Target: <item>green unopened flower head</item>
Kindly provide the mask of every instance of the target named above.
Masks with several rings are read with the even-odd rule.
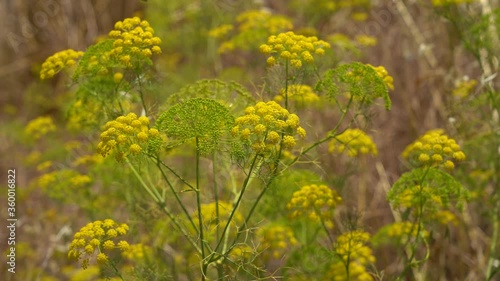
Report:
[[[431,130],[427,132],[416,141],[406,147],[402,154],[402,157],[408,160],[410,164],[416,167],[438,166],[450,171],[454,169],[456,163],[465,160],[466,156],[454,139],[450,138],[440,128],[435,130]]]
[[[345,131],[336,137],[336,138],[329,142],[329,152],[334,153],[340,154],[346,151],[350,157],[357,157],[368,154],[377,155],[378,151],[375,144],[371,138],[363,131],[359,129],[348,129]]]
[[[278,95],[275,96],[274,99],[276,102],[281,103],[285,99],[285,95],[288,94],[288,99],[294,102],[297,106],[302,108],[310,105],[314,105],[319,103],[320,98],[313,90],[309,85],[290,85],[286,94],[285,89],[281,89]]]
[[[304,64],[311,64],[315,61],[314,57],[323,55],[326,49],[330,48],[330,44],[314,36],[308,37],[301,35],[297,35],[293,32],[290,31],[285,33],[281,33],[278,35],[273,35],[269,37],[267,43],[260,46],[260,50],[263,54],[268,55],[267,64],[271,66],[278,64],[285,64],[289,63],[290,66],[299,70]]]
[[[306,135],[306,131],[300,126],[300,118],[295,114],[291,114],[277,103],[273,101],[266,102],[259,102],[254,106],[247,107],[245,110],[245,115],[237,118],[231,132],[234,137],[238,137],[244,145],[258,154],[274,153],[279,149],[280,145],[285,149],[292,149],[296,144],[296,135],[303,139]]]
[[[279,259],[283,257],[286,253],[291,248],[298,245],[298,241],[297,241],[291,228],[287,226],[274,224],[266,226],[259,229],[258,234],[260,241],[259,248],[262,252],[264,260],[275,259]]]
[[[389,95],[389,90],[392,86],[392,80],[385,70],[380,67],[376,68],[370,65],[357,62],[347,64],[343,64],[326,72],[323,79],[318,86],[325,91],[330,98],[337,100],[339,96],[344,96],[361,105],[371,105],[376,98],[384,98],[386,110],[390,110],[391,106],[391,101]]]
[[[96,221],[88,224],[75,233],[74,238],[70,245],[68,256],[71,260],[79,261],[84,269],[88,267],[91,259],[95,258],[98,264],[105,265],[109,260],[108,256],[113,250],[118,249],[122,252],[125,252],[129,250],[129,243],[123,240],[116,242],[118,237],[126,235],[129,229],[128,224],[119,224],[111,219],[106,219],[103,221]]]
[[[204,98],[194,98],[179,103],[169,108],[168,110],[161,114],[156,123],[158,130],[163,133],[172,140],[171,144],[182,143],[189,140],[198,140],[197,146],[197,150],[203,154],[213,152],[218,146],[222,137],[229,132],[234,123],[234,119],[227,107],[212,99]]]
[[[113,153],[117,160],[118,161],[122,161],[129,155],[138,155],[147,151],[149,142],[152,139],[161,139],[159,131],[154,128],[149,129],[149,119],[144,116],[139,117],[134,113],[130,113],[124,116],[120,116],[114,120],[106,123],[100,136],[100,141],[97,146],[97,152],[104,157]]]
[[[73,49],[68,49],[63,51],[58,52],[46,59],[46,60],[42,65],[40,73],[40,78],[42,80],[51,78],[66,67],[76,65],[76,60],[83,56],[84,52],[72,50]]]
[[[325,185],[320,185],[312,184],[303,186],[299,191],[294,192],[290,201],[287,205],[287,209],[289,210],[291,218],[302,217],[317,222],[323,221],[329,229],[334,226],[331,222],[333,216],[333,212],[335,208],[342,200],[335,190],[332,189]]]
[[[345,281],[350,280],[356,280],[371,281],[375,279],[367,272],[367,267],[375,262],[375,258],[372,253],[372,250],[366,245],[370,238],[369,234],[365,232],[356,230],[357,231],[351,231],[343,234],[338,237],[335,246],[335,253],[340,260],[334,263],[327,274],[328,279],[325,280]],[[349,274],[347,274],[347,269],[349,270]]]
[[[160,46],[161,42],[160,38],[154,36],[154,30],[146,20],[142,20],[138,17],[133,17],[115,23],[114,30],[109,32],[109,37],[114,39],[113,48],[110,52],[109,55],[126,67],[132,67],[139,64],[141,60],[148,59],[154,54],[160,54],[161,50]]]

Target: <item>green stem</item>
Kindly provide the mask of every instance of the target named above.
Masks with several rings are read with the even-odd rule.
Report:
[[[199,140],[197,136],[196,138],[196,190],[195,188],[196,196],[198,213],[199,229],[200,245],[203,264],[202,269],[202,280],[205,280],[207,267],[206,267],[204,262],[205,260],[205,248],[203,224],[201,204],[200,191],[200,186],[199,182],[200,178],[200,172],[199,165],[200,160],[199,145]]]
[[[351,97],[347,104],[345,109],[343,111],[342,109],[342,114],[338,122],[328,135],[316,142],[311,145],[305,149],[301,151],[301,153],[294,158],[287,166],[287,168],[291,166],[296,162],[304,155],[317,146],[325,142],[330,140],[338,135],[337,132],[339,128],[346,116],[349,108],[352,103],[353,99]]]
[[[250,166],[248,174],[244,181],[242,189],[233,208],[231,212],[217,244],[217,245],[214,250],[214,253],[217,252],[221,245],[227,232],[230,225],[232,221],[232,219],[238,208],[242,198],[248,186],[249,181],[252,176],[256,161],[259,155],[255,155],[253,160]],[[211,262],[221,257],[216,257],[212,255],[211,259],[208,261]]]
[[[429,256],[428,246],[425,238],[421,237],[423,212],[426,201],[424,199],[422,195],[424,187],[424,181],[428,173],[432,167],[427,167],[424,174],[420,180],[419,185],[420,186],[419,193],[419,205],[417,211],[417,216],[416,223],[414,223],[410,232],[412,234],[414,225],[416,224],[417,230],[414,243],[411,244],[411,253],[406,265],[402,273],[398,276],[397,280],[401,280],[407,273],[411,268],[416,265],[427,260]],[[427,252],[426,257],[419,261],[414,262],[415,257],[420,238],[421,238],[425,245],[426,243]],[[407,244],[411,243],[412,238],[409,234]]]
[[[218,240],[220,236],[220,229],[219,222],[220,220],[218,191],[218,187],[216,179],[216,164],[215,166],[216,161],[215,157],[216,157],[214,152],[212,155],[212,166],[213,170],[212,171],[213,177],[214,195],[216,215],[216,236]]]
[[[162,196],[154,189],[155,193],[149,188],[140,175],[127,158],[124,158],[136,177],[140,181],[141,185],[148,193],[158,205],[166,214],[171,220],[179,231],[184,235],[195,249],[201,254],[200,248],[196,244],[196,243],[190,236],[187,232],[179,223],[170,211],[166,207],[164,199],[160,197]]]
[[[153,158],[156,162],[157,166],[161,173],[164,179],[169,187],[177,202],[183,211],[185,215],[197,233],[199,231],[191,216],[183,203],[180,198],[178,194],[169,180],[163,169],[161,168],[160,163],[161,162],[158,157],[157,155],[155,158]]]
[[[289,65],[288,60],[286,60],[285,67],[285,109],[289,110],[288,109],[288,73]]]
[[[164,202],[161,197],[161,196],[157,191],[156,189],[151,189],[150,189],[144,181],[140,174],[137,171],[128,159],[128,158],[124,157],[126,162],[129,166],[136,177],[139,181],[141,185],[148,193],[154,200],[157,204],[158,203],[164,204]]]
[[[109,263],[112,267],[114,269],[115,273],[122,281],[126,281],[119,271],[114,262],[110,261],[109,262]]]
[[[493,225],[492,241],[490,245],[489,254],[489,258],[486,273],[486,279],[487,281],[492,280],[493,277],[496,272],[492,272],[492,271],[495,259],[496,261],[495,255],[495,251],[497,244],[499,233],[499,207],[500,203],[497,199],[497,203],[494,210]]]
[[[136,75],[138,82],[139,87],[138,91],[140,96],[141,103],[142,105],[146,116],[148,116],[148,110],[145,104],[144,95],[142,89],[142,81],[140,75],[136,73]]]
[[[186,185],[193,190],[195,190],[195,186],[194,188],[192,185],[179,175],[171,168],[160,160],[158,159],[160,162],[160,164],[166,168],[175,176],[182,182]]]

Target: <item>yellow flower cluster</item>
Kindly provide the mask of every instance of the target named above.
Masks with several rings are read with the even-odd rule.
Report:
[[[355,38],[358,44],[362,46],[376,46],[377,44],[377,38],[371,36],[365,35],[357,35]]]
[[[113,250],[118,249],[122,252],[128,251],[130,246],[126,241],[122,240],[117,243],[113,240],[118,237],[126,234],[129,229],[128,224],[118,224],[111,219],[106,219],[103,221],[96,221],[88,224],[75,233],[74,238],[70,245],[68,256],[71,260],[81,261],[82,266],[84,269],[88,267],[91,257],[97,252],[96,260],[98,264],[106,264],[109,259],[107,254]]]
[[[477,2],[477,0],[432,0],[432,1],[433,6],[437,6],[437,7],[441,6],[452,5],[456,5],[466,3],[470,3]]]
[[[470,80],[466,78],[465,78],[460,81],[455,84],[457,84],[455,88],[452,92],[453,96],[455,96],[461,98],[466,98],[473,90],[476,86],[478,82],[474,79]]]
[[[113,48],[110,52],[111,56],[116,58],[126,67],[132,67],[139,61],[150,57],[154,54],[160,54],[161,50],[160,45],[162,40],[158,37],[155,37],[153,29],[146,20],[142,20],[138,17],[124,19],[126,20],[116,22],[113,30],[109,32],[109,37],[115,39],[113,43]]]
[[[402,154],[403,158],[408,159],[410,163],[418,167],[423,166],[441,166],[448,170],[453,170],[455,166],[454,161],[463,161],[466,157],[464,153],[454,139],[449,138],[440,128],[435,130],[431,130],[427,132],[416,141],[406,147]]]
[[[34,119],[29,122],[26,126],[24,130],[24,134],[28,137],[34,140],[38,140],[39,139],[43,136],[51,132],[56,131],[56,126],[55,126],[52,118],[48,116],[44,117],[43,116]]]
[[[231,203],[219,201],[218,204],[218,214],[216,209],[217,203],[213,202],[206,204],[201,204],[201,213],[205,234],[205,239],[208,241],[213,241],[218,238],[216,237],[218,228],[221,232],[228,222],[229,217],[233,208]],[[233,231],[228,236],[236,233],[237,227],[243,223],[244,219],[242,214],[238,211],[236,211],[232,218],[230,226],[229,231]],[[194,221],[198,221],[198,213],[194,212],[191,216]]]
[[[401,222],[397,222],[390,225],[387,229],[387,236],[392,239],[395,239],[402,242],[407,242],[410,237],[415,237],[417,234],[418,229],[418,225],[415,225],[414,223],[407,221],[403,221]],[[428,236],[429,232],[425,230],[421,230],[424,236]]]
[[[72,165],[76,167],[81,166],[89,165],[100,164],[103,162],[104,158],[99,154],[94,154],[90,155],[84,155],[79,157],[72,162]]]
[[[239,117],[235,120],[236,126],[232,128],[231,134],[235,137],[239,137],[245,145],[250,145],[253,151],[260,154],[272,151],[281,145],[286,149],[291,149],[297,144],[294,135],[298,134],[300,138],[305,138],[306,132],[299,124],[300,118],[295,114],[291,114],[277,103],[273,101],[268,102],[259,102],[254,106],[246,107],[244,116]]]
[[[344,281],[350,280],[369,281],[375,280],[373,278],[366,270],[367,265],[375,263],[375,258],[372,253],[372,250],[365,245],[369,241],[370,237],[368,233],[361,231],[353,231],[342,234],[338,237],[336,242],[335,251],[336,254],[341,260],[332,264],[325,280]],[[349,274],[347,274],[347,270],[349,270]]]
[[[409,187],[402,191],[398,198],[397,204],[394,205],[397,207],[401,207],[410,209],[411,208],[418,210],[418,206],[424,202],[430,206],[431,204],[434,208],[443,206],[442,198],[437,194],[435,194],[434,190],[427,186],[415,185],[416,186]]]
[[[281,62],[288,63],[293,67],[297,69],[301,69],[303,62],[310,64],[314,62],[314,58],[313,55],[324,55],[325,49],[330,48],[330,44],[314,36],[308,37],[301,35],[297,35],[290,31],[291,32],[281,33],[278,35],[273,35],[269,37],[267,43],[260,46],[260,51],[264,54],[269,55],[267,63],[270,67]]]
[[[294,192],[290,201],[287,205],[287,209],[289,210],[291,218],[301,217],[305,217],[313,221],[317,222],[321,221],[326,224],[327,227],[332,228],[333,226],[331,222],[334,209],[338,204],[342,202],[342,198],[337,193],[337,192],[325,185],[320,185],[313,184],[304,186],[299,190]]]
[[[208,36],[214,38],[219,39],[223,37],[228,33],[234,29],[233,25],[229,24],[224,24],[222,25],[217,27],[213,29],[208,32]]]
[[[298,244],[298,243],[291,228],[287,226],[277,225],[269,225],[259,229],[258,234],[260,238],[260,243],[259,247],[262,252],[264,259],[279,259],[284,256],[288,249]]]
[[[236,20],[239,24],[239,31],[249,31],[254,30],[257,28],[262,28],[267,30],[271,34],[279,32],[283,30],[289,30],[293,28],[291,20],[284,16],[278,15],[274,15],[269,12],[265,10],[251,10],[244,12],[237,16]]]
[[[382,79],[386,85],[388,89],[393,90],[394,90],[394,83],[393,85],[394,80],[392,76],[390,76],[384,66],[378,66],[376,67],[372,65],[368,64],[369,66],[373,68]]]
[[[425,230],[423,224],[420,225],[420,230],[418,224],[410,221],[402,221],[400,222],[395,222],[391,224],[385,226],[378,231],[376,235],[374,235],[371,241],[374,245],[381,245],[385,244],[400,245],[410,243],[415,240],[417,235],[419,235],[425,239],[429,237],[429,231]]]
[[[293,100],[299,107],[303,107],[308,105],[315,104],[319,102],[319,97],[313,90],[310,86],[306,85],[290,85],[288,88],[288,100]],[[277,102],[282,102],[285,98],[286,93],[284,88],[273,98]]]
[[[55,184],[63,184],[66,188],[70,187],[73,189],[85,186],[93,181],[88,175],[81,174],[74,170],[64,169],[65,170],[60,170],[47,173],[40,176],[36,181],[37,185],[44,190],[51,191],[56,191]]]
[[[236,18],[236,27],[229,24],[224,24],[209,31],[209,36],[220,39],[227,35],[232,30],[236,29],[237,31],[230,39],[222,43],[218,50],[219,53],[224,53],[238,48],[244,50],[256,48],[255,42],[261,42],[266,39],[269,35],[278,33],[284,31],[291,30],[293,27],[292,21],[287,17],[279,15],[274,15],[267,11],[263,10],[250,10],[239,14]]]
[[[40,74],[40,78],[41,80],[52,78],[56,74],[66,67],[69,66],[75,65],[77,59],[83,56],[84,52],[72,50],[73,49],[69,49],[62,51],[58,52],[46,59],[46,61],[42,64]]]
[[[347,149],[349,156],[354,158],[362,155],[371,154],[375,156],[379,154],[375,144],[370,136],[369,136],[363,131],[359,129],[347,129],[341,134],[336,137],[336,138],[329,142],[329,152],[341,154]]]
[[[131,261],[135,261],[136,262],[140,260],[143,260],[144,258],[152,255],[152,248],[148,246],[140,243],[138,244],[134,244],[130,245],[128,250],[124,251],[122,251],[122,257],[123,257]]]
[[[217,206],[215,202],[210,203],[201,205],[201,210],[202,218],[205,224],[213,227],[218,225],[223,226],[227,223],[227,219],[228,219],[233,208],[232,204],[225,202],[219,201],[218,206],[218,213],[219,217],[217,217],[217,211],[216,206]],[[243,223],[243,216],[237,211],[234,215],[232,219],[234,223]],[[192,215],[197,218],[197,213]]]
[[[139,117],[139,119],[135,113],[129,113],[128,115],[119,117],[112,121],[107,122],[104,126],[104,130],[100,136],[100,141],[97,147],[97,152],[104,157],[113,152],[116,151],[115,158],[116,156],[117,161],[122,161],[129,154],[137,155],[142,153],[148,144],[148,139],[152,137],[154,138],[159,137],[159,131],[154,128],[148,129],[149,119],[144,116]]]

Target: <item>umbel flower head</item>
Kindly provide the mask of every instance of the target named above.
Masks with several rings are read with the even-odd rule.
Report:
[[[285,16],[281,15],[275,15],[265,10],[250,10],[242,13],[237,16],[235,25],[229,24],[224,24],[209,31],[209,36],[218,39],[222,39],[232,31],[236,31],[230,34],[230,38],[222,43],[218,49],[218,53],[224,53],[238,49],[243,50],[249,50],[257,48],[256,42],[262,42],[270,35],[292,29],[293,25],[291,20]]]
[[[278,35],[273,35],[269,37],[267,43],[260,46],[260,50],[263,54],[268,55],[267,64],[271,66],[278,64],[285,64],[289,63],[293,68],[300,69],[304,63],[311,64],[314,62],[314,56],[323,55],[325,51],[325,49],[330,48],[330,44],[314,36],[308,37],[301,35],[297,35],[293,32],[290,31],[285,33],[281,33]]]
[[[47,58],[45,62],[42,65],[40,73],[40,78],[41,80],[52,78],[56,74],[65,68],[65,67],[75,65],[77,59],[83,56],[84,52],[72,50],[73,49],[68,49],[63,51],[58,52],[51,56]]]
[[[402,157],[408,160],[411,165],[417,167],[423,167],[434,166],[443,167],[449,171],[453,170],[455,166],[455,162],[463,161],[466,157],[464,153],[454,139],[448,137],[441,128],[435,130],[431,130],[427,132],[416,141],[406,147],[402,154]]]
[[[220,143],[220,139],[227,133],[234,124],[234,118],[231,114],[228,108],[215,100],[206,98],[193,98],[181,102],[171,107],[166,111],[161,114],[157,120],[156,125],[159,131],[166,134],[171,141],[170,144],[175,145],[181,144],[189,140],[197,140],[197,151],[205,155],[214,151]]]
[[[313,90],[309,85],[290,85],[287,92],[285,89],[281,89],[278,95],[275,96],[274,99],[276,102],[281,103],[285,99],[285,95],[288,95],[288,99],[292,101],[299,107],[304,107],[310,105],[317,104],[320,99],[319,97]]]
[[[381,67],[376,68],[370,65],[357,62],[347,64],[338,65],[335,69],[328,70],[324,75],[324,79],[318,84],[319,88],[323,89],[330,98],[337,100],[339,96],[344,96],[357,103],[364,106],[371,105],[377,97],[383,98],[385,102],[385,106],[387,110],[391,110],[391,101],[389,95],[389,90],[392,86],[392,82],[388,75]]]
[[[146,20],[142,20],[138,17],[133,17],[116,22],[113,30],[109,32],[109,37],[114,39],[113,48],[110,52],[109,55],[117,59],[120,63],[126,67],[132,67],[138,64],[142,59],[149,58],[154,54],[160,54],[161,50],[160,46],[161,42],[160,38],[154,36],[154,30]]]
[[[375,263],[375,258],[372,253],[372,250],[365,244],[370,240],[370,236],[368,233],[357,230],[355,231],[351,231],[343,234],[338,237],[335,246],[335,253],[340,260],[332,264],[325,280],[346,281],[350,280],[371,281],[375,279],[366,271],[367,265]],[[349,275],[347,274],[347,270],[349,270]]]
[[[291,228],[287,226],[279,225],[275,224],[271,224],[263,227],[258,230],[258,236],[260,237],[260,241],[259,248],[265,260],[272,259],[279,259],[283,257],[289,249],[298,244],[298,243]]]
[[[34,139],[32,140],[37,140],[41,138],[43,136],[51,132],[56,131],[56,127],[54,123],[52,118],[49,116],[43,116],[34,119],[30,121],[27,125],[24,130],[24,134],[28,137]]]
[[[333,227],[331,221],[333,216],[333,212],[335,208],[342,200],[335,190],[332,189],[325,185],[320,185],[312,184],[303,186],[299,191],[294,192],[290,201],[287,205],[287,209],[289,210],[291,218],[304,217],[315,222],[323,221],[329,228]]]
[[[158,130],[154,128],[148,129],[149,119],[144,116],[139,117],[139,119],[135,113],[130,113],[125,116],[120,116],[114,120],[106,123],[100,136],[100,141],[97,146],[97,152],[104,157],[110,154],[114,154],[118,162],[124,160],[127,155],[138,155],[146,151],[148,147],[148,140],[152,139],[161,138]]]
[[[276,152],[282,144],[283,149],[292,149],[296,144],[296,140],[294,136],[297,135],[301,138],[306,137],[306,132],[299,124],[300,118],[295,114],[291,114],[277,103],[273,101],[266,102],[259,102],[254,106],[247,107],[245,110],[245,115],[237,118],[235,122],[237,124],[232,129],[232,135],[239,138],[242,142],[244,146],[249,147],[257,154],[263,154]]]
[[[108,255],[115,249],[119,249],[122,253],[128,251],[130,246],[127,241],[121,240],[116,242],[118,237],[126,235],[129,229],[128,224],[119,224],[111,219],[106,219],[103,221],[96,221],[88,224],[75,233],[74,238],[70,245],[68,256],[71,260],[80,261],[83,268],[86,269],[89,264],[91,259],[95,256],[97,263],[103,265],[108,262]]]
[[[423,225],[418,226],[418,224],[408,221],[403,221],[399,222],[396,222],[385,226],[381,229],[374,235],[372,239],[372,243],[376,246],[386,244],[391,244],[395,245],[407,243],[408,241],[416,239],[418,233],[418,229],[420,226],[420,235],[426,238],[429,236],[429,231],[425,230]]]
[[[359,129],[348,129],[345,131],[336,137],[336,138],[329,142],[329,152],[334,153],[340,154],[346,151],[350,157],[358,157],[363,155],[370,154],[376,156],[378,153],[376,146],[372,139],[363,131]]]

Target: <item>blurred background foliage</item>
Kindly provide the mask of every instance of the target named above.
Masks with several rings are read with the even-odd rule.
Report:
[[[383,65],[394,78],[394,90],[391,94],[392,108],[390,113],[378,108],[370,122],[371,133],[378,150],[378,155],[370,166],[367,161],[353,162],[328,155],[326,146],[316,160],[322,164],[313,169],[342,191],[342,195],[351,211],[363,214],[361,225],[371,233],[392,222],[391,210],[385,199],[385,189],[397,180],[405,169],[399,160],[400,152],[427,129],[443,128],[467,141],[463,144],[475,157],[461,173],[472,193],[473,202],[468,206],[475,212],[465,212],[464,224],[443,235],[433,251],[437,253],[432,260],[436,280],[476,280],[482,276],[492,227],[488,219],[492,211],[481,205],[481,200],[488,199],[498,185],[498,171],[487,164],[498,160],[498,156],[491,155],[500,136],[490,133],[498,129],[498,114],[488,105],[498,103],[498,77],[493,76],[498,70],[498,3],[491,1],[450,6],[437,4],[432,1],[322,1],[318,0],[260,1],[229,0],[121,1],[4,0],[0,5],[0,138],[1,172],[14,167],[18,172],[18,250],[19,272],[15,280],[95,280],[98,275],[93,267],[84,272],[65,262],[68,241],[73,233],[90,219],[127,216],[121,209],[128,209],[135,214],[131,219],[137,223],[143,218],[154,218],[159,216],[149,203],[134,199],[134,191],[121,192],[121,186],[113,177],[120,174],[120,181],[135,181],[130,174],[116,168],[115,175],[100,171],[100,165],[111,166],[106,161],[93,163],[90,173],[110,189],[102,190],[90,182],[47,184],[48,192],[44,192],[42,186],[29,184],[45,171],[36,150],[41,150],[48,161],[69,155],[68,150],[77,153],[91,150],[92,145],[85,134],[54,132],[53,138],[35,140],[22,133],[27,122],[39,116],[52,116],[56,126],[64,126],[72,96],[66,75],[60,75],[51,80],[41,81],[38,77],[42,62],[55,52],[69,48],[82,51],[112,30],[115,22],[131,16],[146,18],[162,41],[162,55],[157,57],[154,64],[155,83],[146,87],[150,95],[150,103],[158,107],[187,84],[203,78],[215,78],[227,81],[234,80],[243,85],[257,98],[262,94],[265,71],[265,57],[258,52],[258,46],[266,41],[270,29],[291,26],[299,34],[316,35],[332,44],[332,55],[321,63],[321,69],[331,68],[339,63],[356,60],[376,66]],[[308,126],[320,132],[325,131],[328,125],[313,121],[337,117],[336,112],[303,110],[299,114],[311,117]],[[385,248],[377,253],[377,268],[393,269],[395,250]],[[160,244],[176,238],[159,231],[157,237],[138,236],[142,243]],[[299,182],[312,176],[297,169],[290,177]],[[141,225],[140,234],[166,227],[158,225]],[[230,26],[222,36],[210,36],[211,31],[224,25]],[[270,26],[264,14],[281,15],[281,19]],[[273,215],[272,202],[265,201],[264,214]],[[288,198],[293,191],[273,192],[277,198]],[[261,11],[247,16],[247,21],[237,16],[249,10]],[[74,163],[67,172],[74,178],[79,166]],[[148,263],[142,276],[148,276],[147,269],[157,268],[158,264]],[[171,256],[163,256],[161,260],[168,264],[175,264]],[[70,141],[76,136],[79,143],[74,147]],[[0,199],[5,202],[6,192],[1,192]],[[2,231],[0,238],[4,242],[6,234]],[[3,275],[6,271],[3,263],[0,269]],[[485,16],[489,7],[492,16]],[[225,42],[229,49],[221,50]],[[494,121],[490,127],[485,120]],[[249,23],[262,24],[249,27]],[[77,190],[67,190],[72,185]]]

